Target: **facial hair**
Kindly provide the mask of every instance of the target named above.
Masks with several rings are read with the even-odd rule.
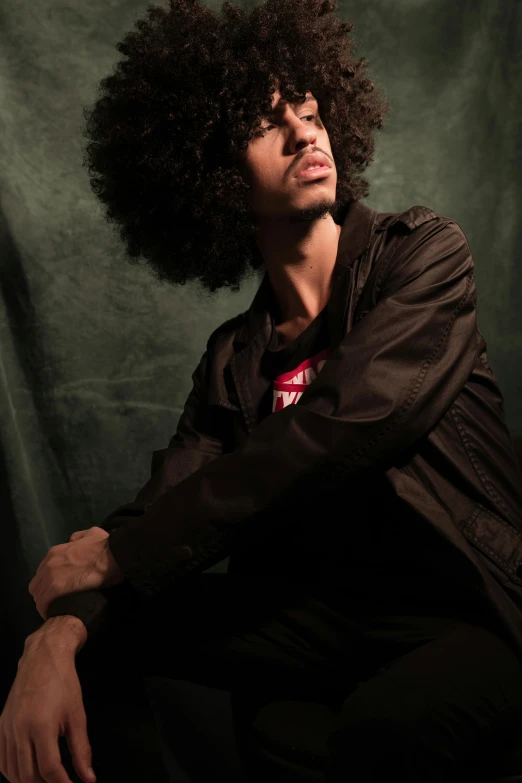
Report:
[[[322,198],[309,206],[301,208],[294,209],[288,217],[290,222],[314,222],[317,220],[326,218],[329,213],[335,218],[341,206],[337,200]]]

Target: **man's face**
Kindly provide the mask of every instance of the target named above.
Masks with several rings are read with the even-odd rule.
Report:
[[[242,158],[247,170],[243,174],[250,185],[251,206],[257,217],[293,217],[299,220],[305,220],[325,214],[335,203],[337,175],[327,132],[320,119],[318,102],[309,91],[303,104],[290,104],[282,99],[278,88],[272,98],[272,110],[269,116],[263,117]],[[316,153],[323,167],[303,175],[302,166],[312,165],[312,153]]]

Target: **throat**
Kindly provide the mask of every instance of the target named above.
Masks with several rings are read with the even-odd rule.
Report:
[[[278,342],[275,350],[280,350],[288,345],[302,333],[306,329],[313,319],[306,320],[300,319],[297,321],[293,321],[280,324],[275,327]]]

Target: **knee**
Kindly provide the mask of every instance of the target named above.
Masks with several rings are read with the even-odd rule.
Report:
[[[415,779],[417,772],[436,762],[451,766],[453,759],[452,749],[448,743],[443,722],[439,723],[428,709],[419,707],[417,711],[405,710],[400,702],[383,701],[378,703],[352,697],[345,701],[341,714],[340,726],[328,738],[328,750],[333,767],[339,769],[349,761],[350,772],[359,772],[358,762],[362,781],[371,769],[378,780],[380,774],[386,775],[392,767],[403,774],[405,780]]]
[[[371,709],[371,705],[354,705],[344,703],[339,726],[329,737],[328,746],[331,753],[360,753],[366,756],[384,752],[389,752],[391,748],[404,747],[408,744],[411,748],[421,736],[419,725],[414,721],[408,721],[396,711],[389,709],[377,708]]]
[[[429,714],[425,706],[411,701],[398,699],[396,695],[388,694],[384,692],[374,693],[366,686],[350,695],[343,703],[340,716],[341,728],[353,735],[357,734],[362,738],[367,734],[384,740],[389,736],[395,736],[399,737],[403,735],[412,739],[419,733]]]

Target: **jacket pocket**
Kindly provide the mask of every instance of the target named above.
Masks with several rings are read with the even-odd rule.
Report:
[[[507,574],[512,582],[522,586],[522,535],[511,525],[496,514],[478,503],[464,525],[462,531],[466,538]]]

